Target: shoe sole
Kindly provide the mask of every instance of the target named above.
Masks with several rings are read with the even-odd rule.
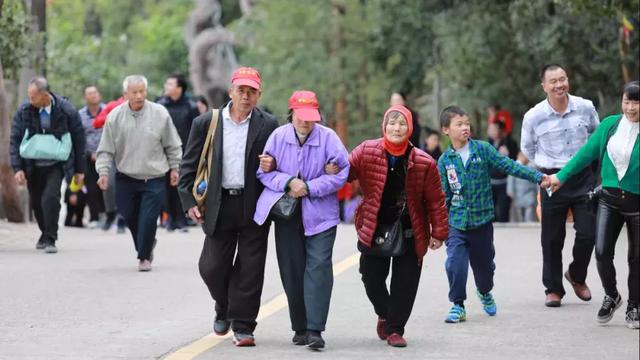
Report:
[[[635,330],[640,329],[640,323],[627,323],[626,327],[627,326],[630,329]]]
[[[460,319],[456,321],[447,319],[444,320],[445,323],[453,324],[460,323],[466,321],[466,318],[462,318],[464,319]]]
[[[51,249],[46,249],[45,247],[44,251],[45,250],[44,252],[48,254],[54,254],[58,252],[59,251],[55,248]]]
[[[388,343],[389,346],[393,347],[402,348],[407,347],[407,344],[405,343],[396,344]]]
[[[600,324],[605,324],[611,321],[617,309],[622,305],[622,301],[620,301],[614,308],[612,312],[606,317],[597,317],[597,322]]]
[[[214,330],[214,334],[218,336],[224,336],[229,333],[229,329],[227,329],[227,330],[223,332],[219,332]]]
[[[545,304],[546,307],[556,308],[561,306],[561,302],[559,301],[549,301],[545,302]]]
[[[326,345],[319,343],[315,342],[305,345],[311,350],[320,350],[324,348],[325,346]]]

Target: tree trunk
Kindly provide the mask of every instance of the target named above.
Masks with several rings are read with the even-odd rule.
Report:
[[[9,156],[10,128],[11,127],[7,97],[4,81],[4,74],[1,59],[0,62],[0,194],[7,218],[11,222],[24,222],[24,215],[21,208],[13,171],[10,165]]]

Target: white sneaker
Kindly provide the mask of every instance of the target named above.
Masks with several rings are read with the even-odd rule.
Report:
[[[92,221],[88,223],[87,228],[90,229],[95,229],[99,227],[100,227],[100,225],[99,221]]]
[[[138,267],[138,271],[141,272],[148,272],[152,270],[152,266],[150,261],[148,260],[141,260],[139,263]]]

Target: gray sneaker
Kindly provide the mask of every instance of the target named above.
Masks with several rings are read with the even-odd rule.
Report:
[[[150,261],[148,260],[141,260],[139,263],[138,267],[138,271],[141,272],[148,272],[152,270],[152,266]]]
[[[52,242],[48,243],[47,243],[44,249],[44,252],[48,254],[54,254],[58,252],[58,250],[54,243]]]
[[[628,328],[633,329],[640,329],[640,313],[638,308],[637,306],[635,307],[631,307],[627,309],[626,316],[625,320]]]

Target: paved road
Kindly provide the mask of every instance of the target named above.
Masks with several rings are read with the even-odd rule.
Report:
[[[0,359],[141,359],[174,358],[182,350],[194,349],[192,342],[210,333],[213,311],[207,290],[199,277],[196,264],[203,236],[197,228],[186,234],[159,232],[154,269],[151,273],[138,273],[130,236],[101,231],[62,228],[59,254],[47,255],[33,249],[38,232],[35,225],[17,225],[0,222]],[[496,228],[497,269],[495,294],[499,313],[494,319],[484,315],[475,296],[468,301],[468,322],[452,325],[442,322],[449,307],[444,269],[444,249],[427,254],[415,307],[406,331],[409,348],[392,349],[375,337],[375,315],[365,296],[356,266],[348,267],[350,257],[355,251],[355,235],[352,226],[340,226],[334,254],[334,262],[346,265],[336,277],[330,315],[325,336],[328,348],[321,354],[315,354],[302,347],[291,346],[287,309],[280,310],[278,297],[282,292],[272,245],[267,259],[267,274],[262,302],[275,312],[261,320],[256,332],[258,346],[254,348],[235,348],[228,339],[215,344],[217,339],[201,341],[203,353],[181,358],[212,359],[291,359],[329,356],[333,359],[369,358],[444,359],[639,359],[638,332],[625,328],[623,307],[608,326],[598,326],[594,319],[603,294],[593,262],[588,280],[595,297],[590,303],[582,302],[569,292],[561,309],[548,309],[543,306],[544,296],[540,282],[541,265],[538,228]],[[626,237],[622,235],[617,248],[620,291],[626,300]],[[469,295],[474,293],[469,281]]]

